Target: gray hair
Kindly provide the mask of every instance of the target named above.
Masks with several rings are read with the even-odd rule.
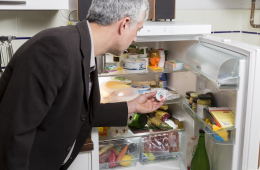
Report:
[[[147,20],[149,11],[149,4],[147,0],[93,0],[87,16],[86,18],[90,23],[93,22],[102,25],[107,26],[112,24],[120,20],[125,17],[129,17],[130,19],[130,29],[132,29],[138,22],[142,21],[143,17],[143,12],[145,12],[145,20]]]

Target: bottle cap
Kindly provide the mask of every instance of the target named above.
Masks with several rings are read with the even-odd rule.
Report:
[[[204,130],[200,129],[199,132],[199,133],[204,134],[205,134]]]
[[[212,99],[211,98],[211,96],[207,94],[202,94],[198,95],[198,98],[204,100]]]
[[[189,91],[185,93],[187,94],[185,95],[190,96],[191,93],[196,93],[193,91]]]

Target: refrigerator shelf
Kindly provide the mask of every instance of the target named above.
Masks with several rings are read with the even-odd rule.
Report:
[[[104,77],[119,76],[135,75],[140,75],[153,74],[168,73],[180,72],[187,71],[184,67],[184,69],[176,70],[171,70],[167,68],[163,68],[159,70],[153,70],[148,68],[144,71],[146,72],[136,73],[130,73],[123,70],[117,70],[116,72],[106,73],[102,73],[97,75],[100,77]]]
[[[174,129],[166,131],[155,131],[157,132],[151,131],[143,133],[135,134],[129,129],[127,134],[124,136],[120,136],[114,137],[110,135],[110,132],[106,133],[108,134],[107,137],[100,137],[99,140],[100,141],[118,140],[123,139],[137,137],[142,137],[152,135],[160,134],[165,133],[180,132],[184,132],[184,128],[182,129]]]
[[[190,71],[205,81],[209,83],[215,87],[221,90],[238,90],[238,87],[239,77],[229,77],[221,80],[217,80],[212,78],[208,76],[204,73],[193,67],[187,63],[184,64],[184,65],[187,70]]]
[[[192,118],[200,128],[204,130],[207,135],[211,138],[214,143],[222,145],[234,145],[235,143],[235,134],[236,130],[235,127],[227,128],[220,130],[216,132],[214,132],[208,124],[198,116],[198,114],[192,110],[188,104],[187,104],[184,99],[182,103],[183,110],[185,110]],[[222,136],[217,134],[225,133],[227,132],[228,134],[228,139],[229,140],[225,141],[220,137],[220,136]]]

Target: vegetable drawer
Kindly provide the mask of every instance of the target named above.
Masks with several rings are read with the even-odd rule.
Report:
[[[100,147],[99,154],[99,165],[100,169],[120,169],[126,167],[134,167],[139,159],[140,152],[140,140],[139,136],[134,138],[130,138],[117,140],[111,140],[99,142],[99,149]]]

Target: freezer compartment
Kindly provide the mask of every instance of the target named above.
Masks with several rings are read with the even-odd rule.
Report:
[[[186,103],[184,99],[182,103],[183,108],[192,118],[200,128],[204,130],[207,135],[211,138],[214,143],[222,145],[234,145],[235,143],[235,134],[236,130],[235,127],[224,128],[221,130],[214,132],[211,128],[206,122],[199,117],[197,113],[193,111],[187,103]]]
[[[140,151],[140,157],[139,159],[140,163],[144,165],[149,164],[159,163],[167,161],[178,160],[182,160],[183,156],[184,157],[183,153],[184,139],[184,132],[174,132],[170,133],[164,133],[153,135],[145,136],[141,138]]]
[[[99,148],[100,146],[99,155],[99,165],[100,169],[120,169],[130,167],[135,167],[137,162],[138,162],[140,153],[140,138],[138,137],[134,137],[136,138],[131,138],[115,140],[110,140],[99,142]]]
[[[223,48],[218,47],[213,45],[201,42],[190,47],[187,51],[185,58],[185,64],[187,69],[219,89],[238,89],[239,75],[239,60],[244,58],[245,56],[242,55]]]

